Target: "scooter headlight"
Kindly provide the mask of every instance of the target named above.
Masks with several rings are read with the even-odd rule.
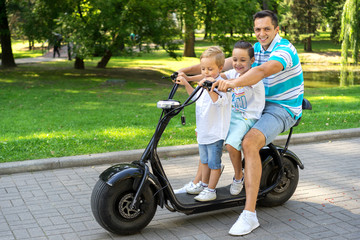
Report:
[[[180,106],[180,102],[175,100],[162,100],[157,102],[157,107],[163,109],[170,109],[175,108],[179,106]]]

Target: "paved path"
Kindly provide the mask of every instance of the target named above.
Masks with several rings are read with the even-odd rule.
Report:
[[[100,173],[110,165],[90,166],[5,175],[0,176],[0,240],[23,239],[74,239],[99,239],[167,239],[236,239],[228,235],[228,231],[237,218],[243,207],[239,207],[189,216],[178,213],[172,213],[159,207],[151,223],[140,233],[130,236],[117,236],[109,233],[100,227],[92,216],[90,205],[90,197],[92,189]],[[300,172],[300,180],[297,190],[292,198],[283,206],[272,208],[258,208],[258,215],[261,227],[250,234],[241,239],[337,239],[360,239],[360,137],[350,139],[290,146],[290,149],[296,152],[305,165],[305,169]],[[194,176],[198,155],[167,159],[163,161],[165,169],[174,187],[180,187]],[[226,167],[219,184],[224,185],[228,184],[232,176],[232,166],[226,153],[223,160]]]

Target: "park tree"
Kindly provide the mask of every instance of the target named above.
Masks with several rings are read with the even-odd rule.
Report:
[[[342,42],[342,63],[343,65],[348,63],[348,53],[350,49],[352,52],[352,57],[356,66],[358,63],[360,43],[360,28],[359,30],[360,22],[360,0],[346,0],[342,13],[341,30],[340,38]]]
[[[178,18],[181,22],[181,26],[184,26],[184,47],[183,56],[188,57],[196,57],[195,50],[195,30],[199,24],[200,24],[199,19],[197,16],[200,8],[200,2],[195,0],[180,0],[174,5],[176,9],[176,13]]]
[[[125,52],[130,49],[125,46],[132,46],[135,40],[140,47],[144,43],[154,43],[161,46],[173,56],[177,45],[173,43],[173,39],[177,37],[178,33],[174,22],[169,16],[169,8],[165,0],[161,1],[153,1],[147,0],[143,1],[121,0],[110,0],[106,1],[98,0],[78,0],[73,2],[73,11],[64,13],[60,18],[62,29],[66,37],[73,43],[76,56],[75,61],[75,68],[84,68],[83,59],[97,55],[103,57],[96,67],[105,67],[113,54],[118,53]],[[133,41],[129,36],[132,32],[136,37]]]
[[[330,37],[333,41],[338,43],[339,42],[341,26],[341,19],[343,8],[345,1],[346,0],[340,0],[336,1],[330,0],[321,0],[321,5],[323,6],[321,9],[321,13],[322,15],[325,19],[331,31]]]
[[[224,50],[227,55],[231,54],[234,42],[240,39],[245,40],[250,36],[248,34],[253,32],[253,20],[252,18],[253,14],[259,10],[259,6],[256,0],[218,0],[218,4],[217,2],[215,12],[213,19],[212,31],[216,36],[214,39],[218,44],[222,46]]]
[[[321,15],[320,7],[321,0],[289,0],[289,6],[290,12],[287,13],[282,22],[288,22],[289,31],[292,39],[296,41],[300,40],[304,42],[304,50],[307,52],[312,52],[312,39],[317,33],[317,29],[322,20]]]
[[[2,52],[1,53],[2,67],[7,67],[5,68],[12,67],[16,67],[11,45],[11,36],[8,19],[7,9],[7,5],[5,0],[0,0],[0,38],[1,48]]]
[[[195,29],[199,26],[205,26],[205,36],[206,38],[212,35],[216,35],[213,40],[224,48],[225,52],[229,52],[235,40],[235,36],[239,38],[246,38],[245,34],[251,32],[253,24],[252,20],[252,16],[259,8],[257,0],[203,0],[199,1],[187,0],[180,0],[176,12],[179,19],[180,23],[184,22],[185,28],[184,45],[184,56],[195,56],[194,45],[195,47]]]
[[[211,38],[212,33],[213,17],[216,10],[216,7],[218,0],[204,0],[200,1],[199,15],[202,20],[204,24],[204,39]]]
[[[258,0],[259,5],[262,10],[270,10],[274,12],[276,14],[278,14],[278,10],[279,4],[283,1],[279,0]]]

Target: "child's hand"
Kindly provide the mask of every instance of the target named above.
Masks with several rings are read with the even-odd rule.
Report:
[[[186,79],[184,79],[186,78],[182,76],[178,76],[175,82],[177,83],[175,84],[184,85],[187,83],[188,83]]]

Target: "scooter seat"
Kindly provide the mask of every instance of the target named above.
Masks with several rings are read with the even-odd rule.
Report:
[[[303,110],[312,110],[312,106],[308,99],[303,98],[302,107]],[[301,120],[301,117],[300,117],[293,126],[294,127],[298,126]]]
[[[308,101],[310,100],[308,100],[304,98],[303,97],[302,108],[304,110],[312,110],[312,106],[310,102]]]

